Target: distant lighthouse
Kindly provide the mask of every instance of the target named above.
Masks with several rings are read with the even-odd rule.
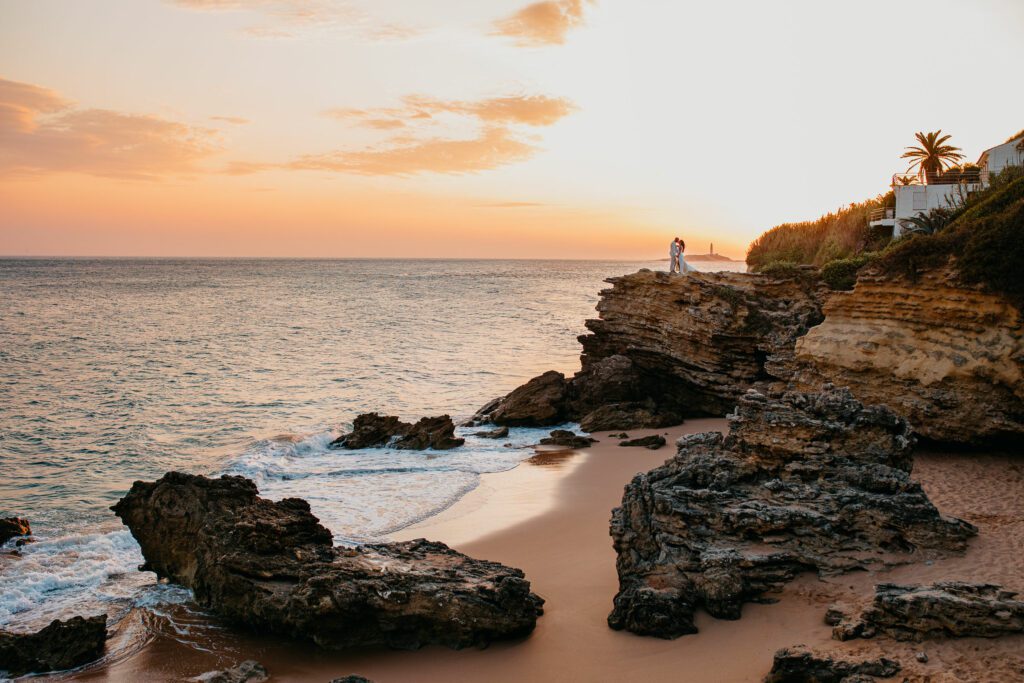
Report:
[[[714,251],[713,243],[710,243],[710,247],[709,254],[714,255],[715,252]]]

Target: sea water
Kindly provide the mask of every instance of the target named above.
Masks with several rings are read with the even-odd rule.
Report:
[[[333,450],[327,446],[359,413],[377,411],[411,420],[446,413],[458,419],[544,370],[576,371],[584,321],[592,316],[604,279],[647,267],[664,270],[667,263],[546,261],[0,259],[0,515],[29,517],[37,540],[14,551],[11,542],[0,553],[0,627],[35,629],[55,618],[106,612],[116,621],[134,610],[188,603],[188,592],[158,583],[152,573],[137,571],[143,560],[138,545],[109,509],[137,479],[153,480],[170,469],[207,475],[236,474],[253,479],[264,497],[303,497],[340,544],[375,540],[445,509],[478,484],[481,473],[508,470],[527,458],[546,430],[513,429],[508,438],[495,441],[472,436],[472,429],[459,428],[467,445],[451,451]]]

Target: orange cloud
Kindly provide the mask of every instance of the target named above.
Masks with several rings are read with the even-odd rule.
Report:
[[[338,108],[325,111],[324,115],[379,130],[402,130],[401,134],[393,136],[381,147],[364,150],[344,151],[307,155],[285,164],[234,162],[225,169],[226,173],[238,175],[272,169],[315,170],[368,175],[388,175],[403,176],[428,172],[458,174],[488,170],[530,158],[538,149],[513,130],[515,126],[550,126],[573,111],[575,106],[567,99],[544,96],[508,96],[471,101],[457,100],[446,101],[418,95],[404,97],[402,107],[367,108]],[[480,130],[472,139],[425,136],[439,113],[475,120]]]
[[[290,38],[295,36],[295,32],[289,29],[322,27],[337,27],[355,29],[367,38],[383,41],[408,39],[421,33],[418,29],[393,23],[381,24],[375,21],[365,12],[344,0],[166,0],[172,4],[185,9],[205,11],[244,11],[257,12],[267,17],[271,23],[253,25],[242,30],[244,34],[258,38]]]
[[[544,0],[529,5],[509,16],[494,23],[494,34],[514,38],[518,46],[529,47],[553,45],[561,45],[565,43],[567,33],[572,29],[581,26],[584,22],[584,0]]]
[[[231,175],[242,175],[275,169],[323,171],[364,175],[391,176],[406,176],[425,173],[463,174],[488,170],[529,158],[537,149],[518,139],[504,127],[491,127],[483,130],[478,136],[468,139],[435,138],[423,140],[395,139],[378,148],[352,151],[339,150],[323,154],[304,155],[288,163],[278,164],[243,162],[231,162],[224,172]]]
[[[418,95],[403,97],[404,107],[390,108],[356,109],[337,108],[325,111],[325,115],[343,120],[353,120],[362,125],[380,129],[392,129],[422,121],[432,120],[435,115],[443,113],[476,118],[485,123],[520,124],[535,126],[550,126],[576,109],[568,99],[541,95],[533,96],[520,95],[485,99],[476,101],[445,101]]]
[[[101,176],[142,179],[171,175],[186,175],[197,171],[196,163],[218,150],[215,130],[194,127],[154,116],[127,114],[101,109],[77,109],[72,103],[53,91],[39,86],[0,79],[0,174],[36,174],[60,172],[75,172]]]
[[[236,125],[242,125],[247,124],[252,122],[249,119],[241,117],[233,116],[210,116],[209,119],[228,123]]]

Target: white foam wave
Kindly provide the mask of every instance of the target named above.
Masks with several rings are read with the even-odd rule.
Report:
[[[510,469],[533,454],[531,447],[548,434],[549,429],[513,428],[507,438],[495,440],[472,436],[482,428],[458,428],[457,434],[467,440],[463,447],[447,451],[405,451],[392,449],[334,450],[328,448],[334,434],[324,431],[305,437],[281,436],[259,442],[228,464],[224,473],[246,476],[256,482],[263,496],[273,499],[297,497],[307,500],[314,512],[341,543],[373,540],[441,512],[478,485],[480,474]],[[562,425],[561,428],[579,430],[575,425]]]
[[[114,532],[74,535],[42,540],[22,546],[19,554],[4,555],[0,560],[0,624],[24,627],[44,625],[54,618],[66,618],[74,614],[91,615],[108,611],[113,603],[126,603],[145,586],[155,584],[154,574],[136,571],[143,560],[138,544],[126,529]]]

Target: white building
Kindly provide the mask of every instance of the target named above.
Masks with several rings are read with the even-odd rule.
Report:
[[[906,219],[928,213],[937,208],[949,208],[955,206],[965,198],[967,194],[987,186],[991,177],[1010,165],[1024,165],[1024,137],[987,149],[976,162],[981,172],[948,173],[930,179],[903,173],[894,174],[891,185],[895,195],[895,207],[876,210],[870,217],[870,225],[892,227],[894,237],[899,237],[908,227]]]

